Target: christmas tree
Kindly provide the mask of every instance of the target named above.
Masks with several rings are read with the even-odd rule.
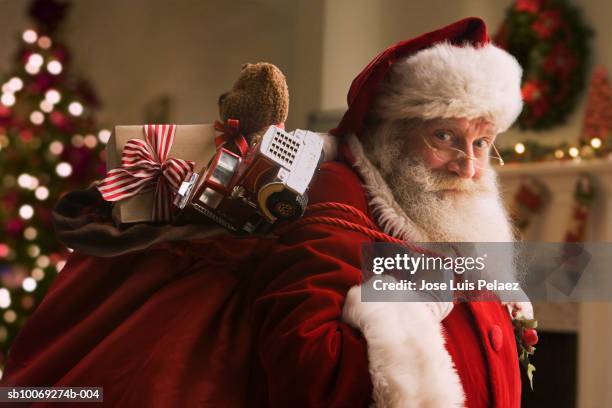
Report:
[[[582,136],[585,142],[591,143],[594,138],[599,139],[600,142],[594,142],[598,144],[606,141],[612,129],[612,96],[607,73],[604,66],[598,64],[595,68],[590,82],[586,108],[584,119],[583,132]]]
[[[60,0],[34,0],[28,9],[33,24],[21,34],[12,72],[3,79],[0,100],[0,352],[0,368],[4,365],[10,345],[24,323],[42,299],[48,287],[62,268],[69,250],[61,245],[55,238],[51,222],[52,208],[62,194],[70,190],[86,187],[90,182],[104,174],[103,145],[111,134],[108,130],[97,131],[93,113],[99,106],[95,93],[88,82],[73,75],[70,71],[70,52],[58,37],[60,27],[68,12],[69,4]]]

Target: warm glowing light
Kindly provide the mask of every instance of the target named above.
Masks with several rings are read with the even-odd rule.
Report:
[[[8,256],[10,252],[10,249],[8,245],[4,244],[0,244],[0,258],[4,258]]]
[[[49,146],[49,150],[52,154],[56,155],[60,155],[63,152],[64,146],[61,142],[56,140],[56,141],[51,142]]]
[[[34,211],[33,207],[27,204],[23,205],[19,208],[19,213],[20,217],[26,220],[32,218]]]
[[[57,272],[60,273],[64,267],[66,263],[66,261],[65,260],[61,260],[57,262],[56,267]]]
[[[10,292],[5,288],[0,288],[0,308],[1,308],[5,309],[9,307],[11,303],[11,299]]]
[[[47,68],[48,72],[54,75],[59,75],[62,71],[62,65],[59,61],[53,60],[54,61],[50,61],[47,65]]]
[[[574,158],[578,157],[579,153],[579,152],[578,148],[574,147],[571,147],[569,150],[569,155],[573,158]]]
[[[46,99],[43,99],[40,104],[40,108],[43,112],[48,113],[49,113],[53,110],[54,106],[53,104]]]
[[[25,67],[26,72],[30,74],[30,75],[34,75],[38,74],[40,70],[40,66],[33,65],[28,63]]]
[[[77,102],[72,102],[68,107],[69,112],[74,116],[80,116],[83,112],[83,107],[81,103]]]
[[[60,162],[56,167],[56,173],[61,177],[66,178],[64,177],[69,177],[72,173],[72,167],[69,163],[65,162]]]
[[[522,143],[517,143],[514,147],[515,152],[519,154],[523,154],[524,153],[526,149],[524,144]]]
[[[44,62],[44,58],[39,54],[35,53],[29,56],[27,63],[29,65],[40,68]]]
[[[111,134],[111,132],[107,129],[103,129],[99,131],[98,136],[99,140],[104,144],[106,144],[110,138]]]
[[[36,41],[38,37],[37,33],[33,30],[29,29],[25,31],[24,31],[22,35],[23,40],[28,43],[32,44],[32,43],[36,42]]]
[[[83,146],[84,140],[82,135],[78,134],[72,136],[71,141],[72,145],[78,148]]]
[[[50,263],[50,259],[46,255],[42,255],[37,258],[36,263],[40,268],[44,268],[48,267]]]
[[[35,177],[28,174],[21,174],[18,178],[18,183],[21,187],[26,189],[33,190],[39,185],[39,180]]]
[[[13,93],[3,93],[1,99],[0,97],[0,102],[4,105],[8,107],[9,106],[13,106],[15,102],[15,97]]]
[[[43,113],[39,111],[33,111],[30,115],[30,120],[33,124],[37,125],[41,125],[44,121],[45,118]]]
[[[36,288],[37,284],[36,280],[31,277],[27,277],[23,280],[22,285],[23,289],[27,292],[33,292]]]
[[[37,237],[38,233],[36,229],[33,227],[29,227],[25,229],[23,234],[26,239],[32,241],[30,240],[34,240]]]
[[[49,37],[45,36],[41,36],[37,42],[39,47],[43,49],[47,49],[51,47],[52,43],[51,39]]]
[[[13,92],[17,92],[21,90],[23,87],[23,81],[18,77],[13,77],[7,83],[9,87]]]
[[[40,268],[34,268],[31,273],[31,275],[35,280],[39,281],[43,279],[45,275],[43,270]]]
[[[98,141],[98,140],[96,137],[96,136],[90,134],[85,136],[84,141],[85,146],[91,149],[92,149],[97,145]]]
[[[8,323],[14,323],[17,317],[16,313],[12,310],[7,310],[4,314],[4,320]]]
[[[39,187],[35,189],[35,196],[38,200],[42,201],[48,198],[49,196],[49,191],[46,187],[42,186]]]
[[[602,140],[596,137],[595,137],[591,139],[590,143],[593,148],[596,149],[600,148],[602,144]]]
[[[49,103],[53,104],[57,104],[61,99],[61,95],[57,90],[53,89],[49,89],[45,94],[45,98]]]
[[[33,258],[36,258],[39,254],[40,256],[40,247],[39,247],[36,245],[29,245],[27,249],[28,255]]]

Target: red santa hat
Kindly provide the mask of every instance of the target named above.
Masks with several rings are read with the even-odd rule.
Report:
[[[350,133],[359,133],[363,128],[366,114],[372,114],[378,118],[388,120],[407,118],[420,118],[425,119],[459,117],[471,119],[483,117],[491,122],[502,132],[508,129],[522,111],[521,82],[522,69],[514,57],[491,43],[483,20],[471,16],[440,29],[391,46],[374,58],[353,81],[347,97],[348,109],[337,127],[329,132],[338,136]],[[392,80],[382,81],[391,76]]]

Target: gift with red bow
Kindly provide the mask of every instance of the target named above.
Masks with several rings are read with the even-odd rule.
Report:
[[[206,164],[215,151],[215,129],[213,124],[188,125],[160,124],[161,125],[116,126],[107,146],[107,176],[96,185],[105,201],[114,202],[113,211],[113,219],[119,224],[142,222],[170,223],[177,211],[172,202],[182,182]]]

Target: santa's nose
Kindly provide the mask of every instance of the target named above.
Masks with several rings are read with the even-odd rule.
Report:
[[[476,173],[475,163],[473,158],[465,156],[461,158],[448,163],[448,171],[454,173],[461,178],[470,179],[474,177]]]

